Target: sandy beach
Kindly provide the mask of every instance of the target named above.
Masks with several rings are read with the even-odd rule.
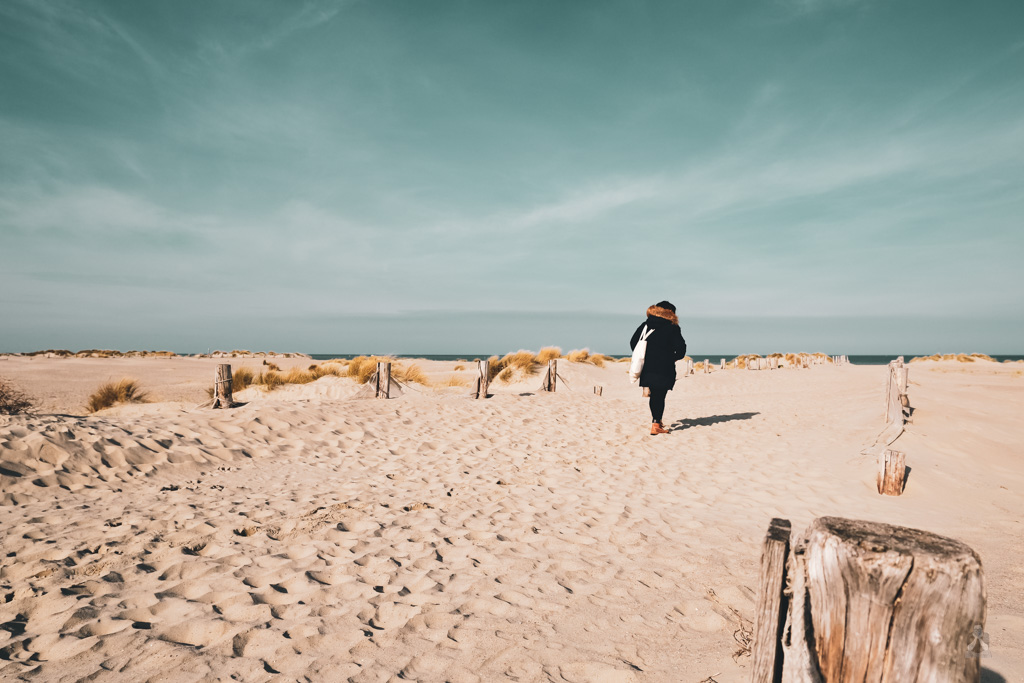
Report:
[[[319,680],[364,682],[563,681],[583,683],[747,680],[761,541],[771,517],[787,517],[798,531],[820,515],[842,516],[916,527],[961,540],[980,554],[985,572],[991,652],[982,681],[1024,681],[1024,363],[925,361],[910,364],[911,421],[897,443],[911,469],[902,497],[877,494],[875,440],[884,428],[886,366],[824,365],[756,371],[730,369],[680,378],[666,405],[670,434],[652,437],[646,402],[626,378],[626,365],[559,362],[558,392],[540,393],[541,375],[491,387],[491,399],[470,400],[466,388],[436,386],[453,374],[469,376],[472,363],[415,360],[435,386],[414,385],[397,400],[363,400],[353,379],[328,376],[309,384],[239,391],[240,407],[221,411],[202,407],[219,362],[261,370],[261,358],[60,358],[0,356],[0,376],[15,383],[36,403],[36,414],[0,417],[0,680],[55,681]],[[85,413],[87,397],[99,384],[127,376],[137,379],[153,401]],[[310,366],[309,358],[274,358],[282,370]]]

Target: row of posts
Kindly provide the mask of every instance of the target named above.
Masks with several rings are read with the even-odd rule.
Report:
[[[230,364],[218,364],[214,390],[214,408],[225,408],[235,406],[232,394],[232,373]],[[391,388],[391,361],[379,361],[373,379],[375,397],[381,399],[390,398]],[[478,398],[487,398],[490,379],[490,365],[488,360],[479,360],[474,386],[473,397]],[[541,390],[548,392],[555,392],[557,387],[557,359],[550,359],[548,363]],[[780,367],[778,357],[750,359],[746,362],[748,370],[776,369]],[[683,371],[684,376],[695,374],[693,359],[685,359]],[[848,362],[848,356],[832,356],[833,364],[840,365]],[[704,374],[710,374],[712,362],[706,359],[702,364]],[[726,358],[720,358],[719,369],[723,371],[726,367]],[[802,367],[808,367],[808,356],[801,356]],[[603,388],[595,385],[594,390],[595,395],[602,395]],[[821,359],[817,357],[812,357],[817,364]],[[898,361],[902,368],[902,357]]]

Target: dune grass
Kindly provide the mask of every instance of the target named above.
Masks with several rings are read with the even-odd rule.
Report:
[[[0,378],[0,414],[5,415],[18,415],[31,411],[33,405],[29,398],[15,386],[7,380]]]
[[[503,357],[494,356],[488,359],[489,368],[491,377],[503,383],[507,384],[517,379],[522,379],[536,374],[540,365],[536,355],[529,351],[521,350],[516,352],[507,354]]]
[[[954,360],[963,363],[971,363],[980,360],[995,362],[999,362],[987,354],[974,353],[970,354],[959,353],[961,354],[934,354],[930,356],[916,357],[911,359],[909,362],[914,362],[930,360],[935,361],[945,361]]]
[[[414,363],[407,366],[397,362],[393,358],[382,356],[357,356],[350,361],[344,371],[344,376],[348,376],[360,384],[368,383],[376,371],[378,362],[392,362],[391,377],[403,383],[417,383],[425,386],[430,384],[429,379],[419,366]]]
[[[537,363],[545,364],[550,360],[562,358],[562,351],[560,347],[550,346],[552,347],[543,347],[536,356]]]
[[[148,396],[141,388],[136,379],[124,378],[117,382],[109,382],[102,385],[88,398],[87,409],[91,413],[120,404],[131,403],[144,403],[149,402]]]
[[[603,368],[606,362],[617,362],[617,359],[604,354],[591,354],[589,349],[585,348],[571,351],[564,357],[571,362],[582,363],[588,363]]]
[[[466,387],[470,386],[470,382],[468,378],[456,374],[452,374],[447,378],[439,383],[438,386],[445,387]]]

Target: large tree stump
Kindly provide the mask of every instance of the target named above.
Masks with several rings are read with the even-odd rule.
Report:
[[[905,480],[905,454],[899,451],[885,450],[879,456],[879,470],[877,478],[877,486],[879,494],[898,496],[903,492]]]
[[[232,387],[232,372],[230,364],[219,364],[217,368],[214,391],[214,399],[213,408],[229,408],[234,406]]]
[[[476,387],[476,393],[475,397],[479,399],[487,398],[490,378],[490,364],[488,360],[480,360],[478,363],[478,375],[475,381]]]
[[[802,541],[794,547],[791,566],[793,593],[784,652],[784,680],[835,683],[977,683],[980,679],[980,661],[975,653],[979,633],[983,633],[986,601],[980,558],[969,547],[957,541],[920,530],[873,522],[827,517],[815,519]]]
[[[788,520],[773,518],[770,524],[763,544],[760,565],[760,577],[754,629],[754,646],[752,652],[752,671],[751,682],[756,683],[777,683],[781,681],[783,656],[781,636],[789,602],[784,593],[792,525]]]
[[[390,398],[391,375],[391,362],[378,362],[376,376],[376,398],[381,399],[386,399]]]

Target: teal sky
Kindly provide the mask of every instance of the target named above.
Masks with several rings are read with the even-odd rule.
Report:
[[[492,352],[551,343],[621,354],[645,307],[665,297],[677,304],[693,353],[823,350],[834,353],[965,351],[1024,353],[1024,3],[857,0],[466,2],[427,1],[277,2],[3,0],[0,20],[0,351],[46,348],[269,348],[315,352]]]

